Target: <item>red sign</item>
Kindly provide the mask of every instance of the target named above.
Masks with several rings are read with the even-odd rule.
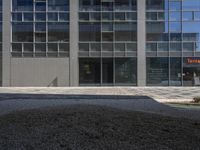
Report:
[[[188,58],[187,61],[188,64],[200,64],[200,59],[190,58]]]

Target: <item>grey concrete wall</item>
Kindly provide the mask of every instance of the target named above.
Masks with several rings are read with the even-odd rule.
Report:
[[[137,71],[138,75],[138,86],[146,86],[146,48],[145,44],[146,40],[146,21],[145,23],[146,14],[145,16],[146,10],[146,0],[137,0],[138,6],[138,38],[138,53],[137,51],[138,57],[138,67]]]
[[[10,45],[11,37],[11,10],[11,0],[3,0],[3,18],[3,35],[2,53],[2,86],[7,87],[5,86],[10,86],[10,55],[10,51],[11,43]]]
[[[11,61],[11,76],[10,80],[11,82],[11,86],[19,87],[28,86],[36,86],[40,87],[57,86],[63,87],[64,86],[69,86],[69,58],[12,58]]]

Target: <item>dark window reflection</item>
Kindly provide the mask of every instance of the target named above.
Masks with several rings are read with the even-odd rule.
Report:
[[[137,83],[137,59],[135,58],[116,58],[115,61],[115,81],[117,85],[121,85],[126,84],[136,85]]]
[[[101,78],[100,80],[101,74],[101,68],[100,59],[96,58],[92,59],[80,59],[79,62],[79,76],[80,84],[100,84]]]
[[[169,84],[169,59],[164,57],[162,58],[147,58],[147,85],[158,86],[168,86]]]

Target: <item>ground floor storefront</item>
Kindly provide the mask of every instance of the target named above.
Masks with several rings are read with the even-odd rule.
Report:
[[[124,85],[137,86],[138,81],[137,80],[137,73],[140,68],[137,64],[137,58],[79,58],[79,82],[81,86],[89,85],[98,86],[105,86],[109,85],[111,86],[115,85],[117,86]],[[200,86],[200,58],[196,57],[147,57],[146,60],[146,85],[149,86]]]

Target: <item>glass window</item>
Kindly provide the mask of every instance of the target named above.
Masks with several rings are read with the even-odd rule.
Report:
[[[180,33],[171,33],[170,36],[170,40],[173,41],[181,41],[182,39],[182,34]]]
[[[122,22],[124,23],[115,23],[115,40],[118,41],[137,41],[137,23],[126,23]]]
[[[38,42],[46,42],[46,33],[35,33],[35,41]]]
[[[132,12],[128,12],[127,14],[126,12],[126,20],[137,20],[137,13],[133,12],[132,14]]]
[[[111,23],[102,23],[102,31],[113,31],[113,24]]]
[[[38,32],[46,32],[46,23],[35,23],[35,31]]]
[[[87,43],[80,43],[79,46],[79,51],[85,52],[89,52],[89,44]]]
[[[69,13],[60,13],[59,16],[59,21],[69,21]]]
[[[170,7],[169,5],[170,10],[181,10],[181,2],[179,1],[173,1],[169,2]]]
[[[99,43],[91,43],[91,51],[98,52],[102,51],[101,50],[101,44]]]
[[[52,42],[64,42],[69,41],[69,24],[67,23],[48,23],[48,40]]]
[[[35,45],[35,49],[36,53],[46,53],[46,43],[36,43]]]
[[[185,21],[189,21],[193,20],[193,12],[183,12],[183,20]]]
[[[147,58],[147,85],[154,86],[168,86],[169,84],[169,59],[165,57],[161,58],[159,57],[157,58]]]
[[[183,84],[181,83],[182,77],[182,69],[181,69],[182,67],[181,58],[170,58],[170,85],[173,86],[180,86]]]
[[[12,52],[15,52],[22,53],[22,44],[20,43],[12,43]]]
[[[36,13],[35,16],[35,20],[38,21],[46,21],[46,13]]]
[[[170,31],[173,32],[181,32],[181,22],[170,22]]]
[[[125,52],[125,44],[123,43],[116,43],[115,46],[115,51],[124,52]]]
[[[168,23],[166,23],[162,21],[163,22],[147,22],[147,26],[146,24],[147,28],[146,26],[147,30],[147,33],[164,33],[168,32]]]
[[[84,21],[90,20],[89,19],[89,13],[84,13],[86,12],[82,13],[79,13],[79,20]]]
[[[125,13],[115,13],[115,20],[125,20]]]
[[[48,52],[57,52],[58,50],[58,44],[56,43],[48,43]]]
[[[135,43],[127,43],[126,46],[126,51],[130,52],[134,52],[132,51],[136,52],[137,50],[137,44]]]
[[[115,84],[118,85],[128,84],[135,85],[137,84],[137,58],[116,58],[115,61]]]
[[[147,20],[157,20],[157,13],[155,12],[147,12],[146,15]]]
[[[12,5],[13,11],[33,11],[33,0],[12,0],[12,4],[14,5]]]
[[[48,10],[51,11],[69,11],[69,0],[48,0]]]
[[[124,11],[131,10],[129,11],[133,10],[136,10],[137,8],[137,1],[135,0],[122,0],[124,1],[120,0],[115,0],[115,10],[119,11],[126,10]]]
[[[48,21],[58,21],[58,13],[48,13]]]
[[[188,43],[183,43],[183,51],[187,51],[190,52],[188,51],[193,52],[194,50],[194,43],[192,42]]]
[[[103,81],[102,79],[103,84],[113,84],[113,75],[114,77],[113,70],[113,59],[111,58],[103,58],[102,61],[102,77]]]
[[[165,3],[165,0],[146,0],[147,11],[148,10],[165,10],[165,5],[166,7]]]
[[[112,52],[113,50],[113,43],[103,43],[102,46],[102,51],[107,52]]]
[[[97,21],[101,19],[101,14],[99,13],[90,13],[90,20],[95,21]]]
[[[181,19],[181,12],[170,12],[170,21],[180,21]]]
[[[102,12],[102,20],[109,21],[107,20],[112,21],[113,19],[113,14],[112,13],[108,13]]]
[[[100,11],[101,9],[101,5],[100,7],[101,3],[101,0],[91,0],[93,1],[89,0],[79,0],[79,10],[82,11]]]
[[[183,41],[199,41],[200,40],[200,36],[199,38],[200,34],[198,33],[183,33]]]
[[[35,5],[35,11],[46,11],[46,2],[36,2]]]
[[[169,34],[167,33],[149,33],[151,34],[147,34],[147,41],[169,41]]]
[[[24,43],[24,52],[33,52],[33,44],[31,43]]]
[[[170,51],[181,51],[182,49],[182,44],[179,42],[175,42],[177,43],[174,42],[172,43],[170,43]]]
[[[22,21],[22,13],[13,13],[12,16],[12,21]]]
[[[195,43],[195,51],[200,52],[200,43]]]
[[[92,59],[94,58],[88,58],[84,59],[86,58],[82,58],[80,59],[79,60],[79,69],[80,67],[79,76],[79,80],[80,84],[100,84],[101,82],[101,64],[100,59],[96,58]]]
[[[101,27],[100,23],[87,23],[83,22],[85,23],[80,23],[79,26],[79,40],[82,41],[100,41],[101,39]]]
[[[200,25],[200,22],[183,22],[182,25],[183,23],[182,27],[183,25],[182,29],[183,27],[183,32],[186,33],[200,33],[200,27],[199,29]]]
[[[182,4],[183,6],[182,5],[183,9],[184,10],[200,10],[200,1],[198,0],[183,0]]]
[[[69,43],[60,43],[59,46],[59,52],[69,52]]]
[[[102,0],[101,7],[102,11],[113,11],[113,4],[114,0],[110,0],[106,1],[107,0],[103,1]]]
[[[169,51],[169,43],[158,43],[158,51]]]
[[[157,51],[157,43],[147,43],[146,46],[146,50],[149,51]]]
[[[200,12],[195,12],[194,15],[194,19],[196,20],[200,20]]]
[[[33,21],[33,13],[24,13],[24,21]]]
[[[12,41],[15,42],[33,42],[33,24],[31,23],[12,23]]]
[[[102,34],[102,41],[113,41],[114,40],[113,37],[113,32],[105,32],[103,33]]]

